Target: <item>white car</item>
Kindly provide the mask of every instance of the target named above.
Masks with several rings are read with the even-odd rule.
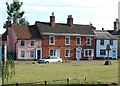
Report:
[[[47,56],[41,59],[38,59],[37,62],[40,63],[61,63],[62,61],[63,60],[59,57],[55,56]]]

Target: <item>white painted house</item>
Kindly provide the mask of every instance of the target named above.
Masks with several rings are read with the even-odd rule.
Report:
[[[97,38],[96,39],[96,59],[100,58],[98,59],[103,58],[107,58],[108,56],[108,51],[107,53],[106,48],[107,44],[109,44],[111,48],[110,52],[109,53],[109,58],[113,59],[117,59],[117,38],[106,31],[101,30],[101,31],[96,30],[95,33]]]

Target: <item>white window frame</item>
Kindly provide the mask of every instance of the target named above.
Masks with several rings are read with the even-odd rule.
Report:
[[[65,57],[70,57],[70,49],[66,49],[65,50]],[[66,51],[68,50],[68,56],[66,56]]]
[[[70,36],[66,36],[65,39],[65,45],[70,45]],[[67,40],[66,40],[68,37],[68,43],[66,42]]]
[[[86,44],[89,45],[91,45],[92,38],[91,37],[87,37],[86,40]],[[90,39],[90,43],[88,44],[88,39]]]
[[[20,56],[21,58],[25,58],[25,51],[23,50],[21,51],[20,52]],[[22,57],[22,53],[24,52],[24,57]]]
[[[36,40],[30,40],[30,44],[29,44],[31,47],[34,47],[35,46],[35,41]],[[31,46],[31,42],[33,41],[34,43],[34,45],[32,46]]]
[[[55,45],[55,36],[49,36],[49,45]],[[53,42],[52,44],[51,37],[53,37]]]
[[[24,40],[20,40],[20,45],[21,47],[25,47],[26,41]],[[21,42],[24,41],[24,46],[21,46]]]
[[[84,57],[93,57],[94,55],[94,49],[84,49],[84,53]],[[85,52],[86,50],[89,54],[89,51],[91,51],[91,55],[87,54],[89,55],[85,55],[87,53]]]
[[[106,56],[106,50],[105,49],[101,49],[99,55],[100,53],[100,56]],[[101,53],[102,50],[105,51],[105,55],[101,55]]]
[[[33,50],[32,49],[29,53],[29,57],[32,58],[34,58],[35,57],[35,51]],[[31,57],[31,52],[34,52],[33,55],[33,57]]]
[[[49,55],[51,56],[55,56],[55,50],[53,49],[49,49]],[[52,52],[53,55],[50,55],[50,51],[53,50],[53,54]]]
[[[81,37],[76,37],[76,45],[81,45]],[[80,39],[79,43],[80,41],[80,44],[77,43],[77,39]]]
[[[112,47],[114,44],[114,40],[109,40],[109,43]],[[111,45],[111,43],[112,43],[112,44]]]
[[[100,39],[100,45],[104,45],[105,40],[104,39]]]

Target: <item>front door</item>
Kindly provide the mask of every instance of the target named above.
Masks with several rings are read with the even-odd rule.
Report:
[[[55,53],[55,57],[56,56],[60,57],[60,49],[56,49]]]
[[[112,58],[116,58],[116,51],[113,51],[112,54]]]
[[[76,59],[79,60],[80,60],[81,56],[81,48],[79,47],[77,48],[76,49]]]
[[[40,48],[36,50],[36,59],[42,59],[42,49]]]

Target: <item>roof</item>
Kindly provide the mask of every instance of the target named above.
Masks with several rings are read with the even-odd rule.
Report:
[[[97,39],[102,39],[111,40],[109,39],[117,40],[117,38],[109,33],[110,32],[104,31],[97,31],[96,29],[95,33],[97,37]]]
[[[13,25],[13,28],[16,35],[18,39],[40,39],[41,37],[41,36],[38,31],[35,25],[27,26],[23,26]]]
[[[44,35],[45,33],[48,34],[69,34],[70,35],[74,34],[78,35],[76,34],[83,35],[95,35],[93,30],[90,25],[82,25],[74,24],[70,26],[71,25],[60,23],[56,23],[54,27],[51,27],[50,23],[46,22],[42,22],[36,21],[35,25],[36,25],[39,30],[40,33],[41,31]]]
[[[108,30],[109,33],[113,35],[120,35],[120,30],[116,31],[117,30]]]
[[[2,35],[2,41],[7,41],[7,31],[5,31]]]

